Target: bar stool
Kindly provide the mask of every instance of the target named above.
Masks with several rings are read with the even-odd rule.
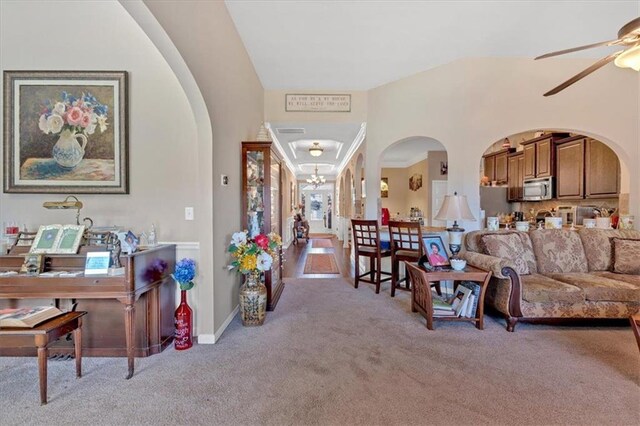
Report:
[[[416,264],[424,253],[422,245],[422,231],[420,223],[414,222],[389,221],[389,228],[391,247],[392,264],[391,297],[394,297],[396,288],[407,291],[411,291],[410,284],[410,275],[405,268],[405,277],[399,280],[399,275],[400,263],[406,261]],[[441,295],[441,291],[439,283],[435,283],[434,285],[438,294]],[[403,280],[406,283],[404,288],[399,285]]]
[[[380,240],[378,224],[377,220],[363,220],[351,219],[352,224],[355,254],[355,288],[357,288],[360,280],[366,282],[371,283],[376,285],[376,294],[380,293],[380,287],[382,282],[388,281],[392,278],[390,273],[381,270],[381,262],[382,258],[391,256],[391,251],[388,249],[382,249],[380,245]],[[359,256],[365,256],[370,258],[370,270],[360,275],[359,260]],[[382,274],[390,276],[384,279],[380,278]],[[369,279],[364,279],[365,275],[369,275]]]

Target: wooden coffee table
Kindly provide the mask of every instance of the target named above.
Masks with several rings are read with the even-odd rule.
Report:
[[[444,271],[432,271],[424,270],[426,274],[428,283],[428,287],[417,293],[427,296],[421,298],[416,296],[416,287],[424,284],[419,282],[412,285],[412,299],[411,306],[412,312],[419,312],[427,321],[427,328],[433,331],[433,320],[450,321],[467,321],[475,323],[476,327],[481,330],[484,328],[484,299],[487,286],[492,275],[491,271],[484,270],[468,265],[463,270],[459,271],[452,270]],[[440,281],[454,281],[454,294],[456,289],[455,282],[460,281],[471,281],[479,283],[481,287],[476,314],[476,318],[458,317],[433,317],[433,304],[431,296],[430,283]]]
[[[39,374],[40,393],[41,405],[47,404],[47,369],[48,345],[68,333],[73,332],[74,347],[75,353],[76,376],[81,378],[82,344],[81,334],[82,320],[82,316],[86,315],[86,312],[69,312],[44,322],[33,328],[0,328],[0,336],[32,336],[37,347]]]

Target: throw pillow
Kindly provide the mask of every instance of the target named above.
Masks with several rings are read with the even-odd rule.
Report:
[[[613,267],[613,271],[617,273],[636,275],[640,275],[640,240],[625,239],[613,238],[613,245],[614,258]]]
[[[521,275],[526,275],[530,274],[530,269],[525,257],[525,248],[519,235],[515,233],[509,233],[507,234],[492,234],[484,235],[481,239],[485,251],[488,255],[512,261],[515,265],[516,272]]]

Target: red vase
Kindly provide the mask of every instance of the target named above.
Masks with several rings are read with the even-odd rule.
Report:
[[[192,310],[187,303],[187,290],[181,290],[181,302],[175,312],[175,329],[174,346],[176,350],[185,350],[191,348],[193,344],[192,339],[193,324],[192,319]]]

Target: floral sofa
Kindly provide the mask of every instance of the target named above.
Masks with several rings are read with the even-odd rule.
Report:
[[[537,229],[528,232],[506,231],[474,231],[467,234],[465,240],[466,251],[460,254],[470,264],[494,272],[484,300],[488,305],[503,314],[507,321],[507,331],[513,331],[518,320],[531,322],[581,318],[626,318],[640,311],[640,230],[608,230],[583,228],[578,231],[565,230]]]

